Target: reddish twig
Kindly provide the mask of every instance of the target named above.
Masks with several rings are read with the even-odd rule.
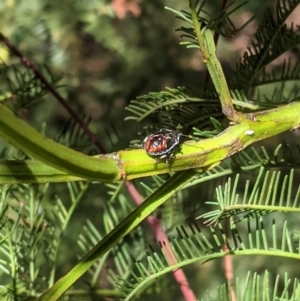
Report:
[[[36,77],[58,101],[67,111],[70,115],[80,126],[88,136],[90,139],[97,147],[102,153],[106,153],[103,147],[99,141],[86,124],[76,113],[69,105],[67,102],[57,91],[45,77],[33,62],[31,61],[18,50],[4,35],[0,33],[0,41],[10,50],[12,54],[20,58],[23,64],[34,73]]]
[[[231,301],[237,301],[236,292],[235,293],[234,277],[232,256],[228,255],[224,257],[223,263],[225,276],[228,282],[229,286],[229,293],[231,296]],[[229,230],[230,225],[230,221],[231,220],[227,219],[225,221],[224,231],[227,238],[230,235]],[[228,252],[229,250],[225,243],[223,246],[223,251]]]
[[[161,242],[161,246],[164,251],[167,260],[170,265],[176,265],[177,261],[176,257],[171,247],[167,236],[165,232],[160,225],[160,221],[154,217],[149,215],[146,220],[153,230],[157,241]],[[198,301],[194,293],[190,287],[189,283],[182,269],[176,269],[173,273],[175,279],[178,284],[183,295],[186,301]],[[140,205],[143,201],[136,189],[131,182],[126,182],[126,186],[134,200],[137,205]]]

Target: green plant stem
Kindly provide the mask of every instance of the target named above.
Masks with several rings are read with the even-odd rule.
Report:
[[[221,250],[212,254],[204,254],[198,257],[196,256],[192,259],[187,259],[183,260],[177,264],[161,269],[161,271],[152,273],[147,278],[140,281],[138,285],[127,295],[125,301],[128,301],[132,299],[132,297],[136,295],[136,293],[140,291],[142,287],[154,281],[164,275],[177,269],[182,268],[186,266],[189,266],[194,263],[203,264],[209,261],[227,256],[233,255],[238,256],[256,256],[254,255],[269,256],[271,261],[273,259],[270,257],[286,258],[295,260],[296,265],[300,258],[300,255],[297,253],[293,253],[286,251],[267,249],[269,250],[265,250],[261,248],[255,248],[251,250],[245,250],[227,251]],[[220,299],[223,300],[233,300],[231,299]],[[255,299],[258,300],[263,300],[261,299]]]
[[[203,60],[206,65],[217,92],[220,98],[222,109],[223,112],[228,119],[238,124],[244,118],[242,113],[238,112],[234,109],[230,94],[224,74],[220,63],[216,55],[216,49],[214,40],[213,35],[210,29],[206,28],[202,29],[203,25],[199,23],[195,5],[195,0],[189,0],[190,8],[194,27],[197,37],[200,49],[203,56]]]
[[[165,173],[171,170],[176,171],[193,168],[201,170],[201,168],[216,165],[221,161],[237,152],[242,150],[251,144],[263,139],[265,139],[289,130],[297,129],[300,125],[300,102],[296,102],[274,109],[245,115],[245,118],[242,123],[230,126],[224,131],[215,137],[196,142],[197,141],[189,141],[181,145],[182,149],[182,154],[177,154],[176,159],[172,164],[171,168],[160,162],[154,166],[154,160],[149,157],[143,150],[125,151],[119,151],[118,155],[122,162],[123,169],[126,175],[127,179],[131,179],[139,177],[152,175],[156,174]]]
[[[182,144],[182,153],[178,153],[171,166],[167,166],[164,161],[156,163],[154,158],[149,157],[143,149],[128,150],[110,154],[90,157],[77,152],[46,138],[23,121],[16,117],[7,109],[0,105],[0,135],[5,139],[28,154],[43,162],[33,161],[0,161],[0,183],[16,183],[26,182],[36,183],[80,180],[84,179],[97,181],[112,182],[137,178],[176,171],[191,169],[200,170],[215,165],[226,158],[256,142],[290,130],[294,130],[300,127],[300,102],[294,102],[274,109],[254,113],[246,114],[242,123],[231,126],[215,137],[199,141],[189,141]]]
[[[77,176],[92,180],[103,181],[115,181],[121,178],[118,164],[113,159],[113,155],[111,155],[110,160],[101,157],[97,158],[90,157],[70,149],[43,136],[16,116],[4,106],[0,105],[0,134],[6,141],[11,143],[18,148],[25,151],[29,155],[44,162],[49,165]],[[34,174],[30,175],[34,178]]]
[[[108,251],[122,238],[131,231],[148,216],[157,208],[162,205],[165,201],[182,188],[187,182],[191,181],[193,177],[196,174],[192,169],[184,172],[178,173],[173,176],[156,191],[150,196],[138,207],[134,210],[115,228],[107,235],[89,252],[81,259],[79,263],[72,268],[65,276],[60,279],[49,289],[36,299],[38,301],[55,301],[78,279],[93,265],[98,258],[102,256]]]
[[[61,182],[82,181],[87,180],[80,177],[74,176],[69,173],[59,170],[40,161],[34,160],[0,160],[0,184],[7,184],[30,183],[38,183],[40,184],[52,182]]]
[[[168,237],[161,224],[164,218],[159,219],[152,215],[148,215],[146,220],[152,229],[155,236],[157,242],[164,242],[163,248],[167,249],[166,255],[166,259],[169,265],[174,265],[177,261],[174,251],[170,245]],[[190,286],[189,282],[186,276],[184,271],[182,269],[178,269],[173,272],[174,278],[178,286],[182,293],[184,300],[189,301],[196,301],[197,299],[193,291]],[[131,182],[127,181],[125,185],[127,186],[128,191],[131,195],[137,205],[141,205],[143,202],[143,200]]]

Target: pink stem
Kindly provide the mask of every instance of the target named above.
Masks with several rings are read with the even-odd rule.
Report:
[[[22,62],[28,69],[32,70],[35,75],[44,85],[47,89],[58,101],[66,110],[70,115],[81,127],[91,140],[98,148],[102,153],[105,153],[104,149],[101,144],[96,137],[90,130],[86,124],[76,113],[69,105],[67,102],[57,91],[44,76],[41,72],[32,61],[31,61],[25,56],[13,45],[10,42],[4,35],[0,33],[0,40],[15,56],[19,57]]]
[[[154,217],[150,215],[146,219],[152,228],[156,238],[158,242],[161,242],[161,246],[164,252],[169,265],[176,265],[177,261],[176,257],[169,242],[168,238],[165,232],[160,225],[160,221]],[[173,273],[175,279],[178,284],[183,295],[186,301],[198,301],[194,293],[190,287],[189,283],[182,269],[176,269]],[[134,200],[137,205],[140,205],[143,201],[141,197],[132,183],[126,181],[126,186]]]

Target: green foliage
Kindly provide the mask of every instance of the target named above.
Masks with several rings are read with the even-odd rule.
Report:
[[[17,111],[22,108],[27,108],[33,106],[45,96],[48,92],[44,86],[36,76],[29,70],[22,65],[18,64],[8,66],[3,62],[0,66],[0,73],[1,83],[0,90],[3,97],[2,102],[3,102],[14,111]],[[58,84],[61,78],[51,74],[51,72],[46,65],[44,67],[40,66],[39,68],[56,88],[61,88]]]
[[[208,170],[197,170],[181,189],[174,188],[173,196],[155,211],[151,217],[119,241],[110,237],[111,248],[95,262],[88,272],[65,293],[61,300],[97,300],[110,298],[116,300],[179,300],[179,286],[172,274],[184,267],[188,281],[198,300],[239,301],[300,300],[298,263],[300,240],[298,223],[300,190],[299,181],[299,146],[294,141],[297,136],[290,135],[241,151]],[[84,108],[84,116],[95,112],[87,110],[88,103],[102,109],[101,129],[97,133],[104,145],[113,148],[129,146],[128,141],[149,130],[161,128],[178,128],[184,133],[205,139],[216,136],[229,125],[223,114],[216,89],[209,80],[200,84],[193,68],[188,85],[178,82],[174,74],[171,81],[176,88],[166,88],[161,92],[149,92],[166,84],[171,73],[185,73],[175,54],[171,66],[164,62],[165,43],[174,44],[175,36],[166,36],[166,32],[171,32],[173,23],[167,23],[171,10],[179,20],[179,32],[187,49],[180,50],[171,45],[169,53],[183,51],[191,56],[199,51],[199,42],[194,29],[190,10],[180,11],[180,6],[163,11],[159,1],[144,1],[139,17],[127,16],[125,20],[116,19],[112,6],[104,1],[28,1],[24,4],[6,0],[0,5],[1,29],[19,49],[34,58],[39,68],[54,88],[68,96],[76,108]],[[137,191],[133,192],[123,183],[105,185],[87,182],[70,182],[66,184],[20,185],[2,186],[0,200],[0,300],[32,300],[55,285],[69,270],[86,260],[90,250],[126,220],[137,206],[137,193],[143,198],[160,197],[160,189],[167,186],[172,175],[162,175],[158,175],[134,182]],[[235,66],[231,65],[226,75],[234,107],[240,111],[249,113],[291,102],[299,97],[299,61],[295,62],[290,51],[300,45],[299,27],[286,25],[286,21],[300,4],[299,0],[282,0],[264,13],[251,42]],[[39,120],[48,121],[48,129],[58,142],[88,154],[94,153],[95,149],[73,120],[66,122],[58,135],[55,127],[59,119],[51,119],[52,115],[63,117],[50,99],[49,92],[33,73],[14,59],[0,52],[2,60],[0,67],[0,100],[19,114],[25,109],[32,122],[40,127]],[[248,8],[246,3],[229,5],[223,9],[215,12],[208,1],[196,1],[197,15],[202,31],[211,30],[222,36],[224,40],[242,33],[255,18],[250,18],[237,29],[234,24],[234,17]],[[24,154],[1,141],[1,159],[24,159]],[[137,93],[146,93],[131,101],[126,108],[130,115],[125,118],[132,128],[128,131],[128,124],[122,128],[119,106],[125,104],[128,97],[134,98]],[[220,265],[227,257],[234,258],[233,265],[236,281],[224,275]],[[89,70],[103,71],[105,78],[100,83],[93,78],[88,84]],[[98,120],[85,118],[85,123],[98,130]],[[277,68],[269,65],[283,54],[285,59]],[[94,48],[100,48],[106,59],[96,57]],[[161,70],[169,70],[163,78],[157,76]],[[111,124],[115,119],[114,128],[121,129],[114,132]],[[90,68],[80,70],[85,63]]]
[[[299,45],[300,39],[298,28],[295,30],[292,25],[289,29],[285,23],[287,19],[300,2],[297,1],[278,1],[275,8],[276,16],[272,15],[271,11],[267,10],[264,16],[264,20],[258,28],[254,36],[254,41],[245,53],[244,53],[242,61],[232,73],[230,76],[229,85],[248,92],[254,86],[259,74],[272,62],[281,55],[287,51]]]
[[[299,212],[299,207],[300,187],[294,181],[295,170],[291,169],[289,173],[285,175],[275,169],[279,163],[274,160],[275,156],[272,158],[258,154],[258,158],[263,164],[260,169],[255,182],[251,188],[249,180],[245,182],[242,199],[240,199],[236,188],[240,187],[239,182],[239,175],[237,172],[233,185],[230,177],[224,185],[217,187],[216,192],[217,202],[208,202],[212,205],[219,205],[221,209],[203,214],[200,218],[208,219],[206,222],[213,223],[219,220],[233,216],[238,214],[243,216],[236,222],[253,217],[258,217],[273,212]],[[290,168],[297,165],[297,158],[290,159],[286,157],[280,163],[280,165],[285,164],[289,164]],[[279,146],[274,153],[276,154],[282,146]],[[247,168],[251,168],[248,164]]]
[[[224,116],[220,113],[220,108],[216,93],[211,91],[205,90],[200,92],[198,91],[194,91],[189,88],[179,87],[175,89],[168,88],[163,92],[153,92],[148,95],[142,96],[137,99],[132,101],[126,109],[135,115],[126,118],[126,120],[134,120],[140,122],[155,113],[157,115],[158,123],[158,127],[171,127],[175,128],[178,124],[183,125],[187,128],[200,124],[204,127],[209,121],[210,117],[220,118]]]
[[[168,246],[163,244],[158,252],[148,253],[144,263],[138,261],[136,264],[136,271],[131,271],[131,281],[119,280],[118,285],[126,297],[125,300],[129,300],[137,293],[142,291],[159,277],[169,272],[197,262],[205,262],[229,254],[241,256],[246,255],[260,255],[279,256],[289,258],[299,259],[300,255],[298,247],[299,243],[299,237],[291,243],[292,238],[285,222],[282,226],[282,230],[278,230],[274,220],[273,225],[268,228],[263,224],[262,220],[256,220],[256,225],[254,226],[248,221],[247,227],[249,231],[242,238],[237,227],[231,225],[230,234],[233,238],[232,242],[227,241],[225,231],[219,223],[218,226],[219,229],[213,228],[205,235],[196,224],[190,225],[190,229],[181,228],[177,228],[177,237],[170,242],[170,247],[174,252],[178,263],[173,265],[168,264]],[[253,291],[245,289],[237,292],[238,295],[244,295],[244,301],[252,295]],[[259,295],[253,300],[269,300],[267,296],[266,289]],[[223,295],[223,299],[219,297],[217,300],[230,300]],[[256,275],[253,278],[253,285],[256,286]],[[265,299],[259,299],[260,295],[265,295]],[[223,244],[227,246],[226,250],[222,249]],[[273,299],[277,293],[275,288]],[[299,281],[296,279],[297,286]],[[277,240],[281,240],[280,244]],[[212,242],[210,237],[213,237]]]

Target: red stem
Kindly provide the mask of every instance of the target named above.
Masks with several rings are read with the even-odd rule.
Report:
[[[69,105],[67,102],[57,91],[51,84],[44,76],[34,63],[25,56],[1,33],[0,34],[0,41],[10,50],[12,54],[20,58],[21,62],[29,69],[32,70],[35,75],[47,89],[58,101],[67,111],[70,115],[81,127],[91,140],[103,154],[105,150],[99,141],[86,124],[76,113]]]
[[[167,260],[169,265],[173,265],[177,263],[176,257],[171,247],[167,236],[165,232],[160,225],[160,222],[161,221],[150,215],[146,220],[150,225],[153,231],[158,242],[161,242],[161,246],[164,251]],[[182,269],[176,269],[173,273],[175,279],[178,284],[183,295],[186,301],[196,301],[198,300],[190,287],[189,283]],[[136,189],[131,182],[126,182],[126,186],[134,200],[137,205],[140,205],[143,201]]]
[[[228,255],[224,257],[223,264],[225,276],[229,285],[229,293],[231,296],[231,301],[237,301],[236,292],[235,293],[234,277],[232,256],[230,255]],[[229,232],[230,224],[230,220],[228,219],[225,220],[224,231],[227,237],[231,236],[230,235],[230,230]],[[224,252],[228,252],[229,250],[225,243],[223,246],[223,250]]]

